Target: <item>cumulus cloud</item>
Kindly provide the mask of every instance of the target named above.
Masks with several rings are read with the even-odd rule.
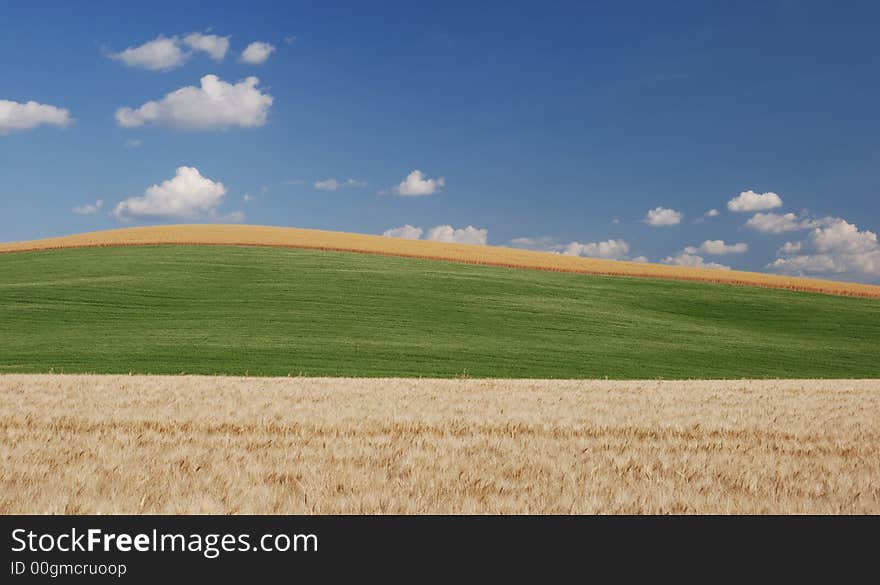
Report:
[[[685,254],[696,255],[700,254],[715,255],[722,255],[743,253],[748,251],[748,245],[745,243],[727,244],[722,240],[707,240],[698,246],[689,246],[683,249]]]
[[[779,214],[770,212],[768,213],[757,213],[746,222],[745,227],[764,233],[777,234],[788,232],[816,228],[827,224],[834,218],[825,218],[817,219],[808,217],[804,214],[796,215],[793,213]]]
[[[110,214],[120,220],[135,219],[196,219],[205,217],[215,220],[228,219],[236,222],[244,218],[240,211],[226,216],[220,215],[218,209],[227,191],[223,184],[202,176],[197,167],[178,167],[173,178],[147,188],[143,196],[129,198],[119,203]]]
[[[391,237],[407,239],[420,239],[423,232],[422,228],[416,227],[407,224],[403,226],[386,230],[382,235],[386,237]]]
[[[733,212],[750,212],[767,210],[777,208],[783,205],[781,198],[775,192],[768,192],[759,194],[752,190],[741,192],[741,193],[727,202],[727,209]]]
[[[710,218],[719,216],[720,214],[719,210],[718,210],[714,208],[705,212],[704,216]]]
[[[658,207],[648,211],[643,221],[647,224],[655,227],[676,225],[681,222],[683,215],[682,213],[674,210],[662,207]]]
[[[703,257],[685,251],[675,256],[669,256],[660,262],[664,264],[700,268],[730,270],[729,266],[713,262],[706,262]]]
[[[571,242],[561,247],[560,253],[566,255],[601,258],[619,260],[627,259],[630,249],[628,243],[621,239],[611,239],[601,242],[593,242],[584,244],[576,241]]]
[[[779,251],[777,259],[768,265],[769,269],[788,274],[807,274],[832,273],[855,279],[880,277],[880,247],[876,233],[868,230],[859,230],[857,226],[839,218],[832,218],[824,225],[813,229],[805,242],[786,242]]]
[[[127,66],[154,71],[166,71],[179,67],[185,63],[194,51],[203,52],[216,61],[223,60],[229,48],[229,37],[195,32],[181,38],[177,36],[166,37],[162,35],[141,45],[130,47],[120,52],[109,52],[108,57],[121,62]]]
[[[228,36],[225,37],[212,34],[192,33],[183,38],[184,43],[194,50],[201,51],[209,55],[214,61],[222,61],[225,57],[230,45]]]
[[[275,50],[275,47],[269,43],[257,41],[249,44],[241,54],[241,61],[250,64],[263,64]]]
[[[160,36],[139,46],[130,47],[121,52],[108,54],[111,58],[122,62],[127,66],[156,71],[165,71],[181,66],[186,60],[187,56],[181,47],[177,37],[166,37]]]
[[[322,180],[314,182],[314,188],[318,190],[329,191],[335,191],[347,187],[361,188],[366,186],[366,182],[350,178],[344,181],[339,181],[333,178]]]
[[[15,131],[29,130],[41,125],[51,125],[61,127],[67,127],[72,121],[69,111],[66,109],[31,101],[23,103],[7,100],[0,100],[0,135]]]
[[[454,243],[475,244],[484,245],[487,243],[488,230],[476,228],[470,225],[464,228],[454,228],[450,225],[441,225],[430,229],[427,234],[425,240]]]
[[[439,225],[430,229],[425,236],[424,240],[442,242],[486,245],[488,236],[488,230],[477,228],[471,225],[461,228],[455,228],[450,225]],[[423,233],[422,228],[407,224],[400,227],[387,230],[382,234],[385,236],[412,239],[420,239]]]
[[[392,190],[393,193],[402,196],[427,196],[439,192],[445,185],[445,179],[441,177],[437,179],[432,179],[428,178],[419,170],[413,170],[399,185]]]
[[[511,240],[511,247],[542,251],[556,251],[560,248],[558,238],[546,237],[519,237]]]
[[[574,241],[567,243],[560,243],[557,238],[543,237],[532,238],[526,237],[512,239],[510,244],[514,247],[574,256],[601,258],[607,259],[646,262],[647,258],[641,256],[634,258],[630,258],[630,246],[624,239],[611,239],[604,241],[584,243]]]
[[[104,201],[100,199],[92,204],[86,204],[79,206],[74,207],[72,211],[76,214],[81,215],[94,215],[103,208]]]
[[[257,87],[259,80],[253,76],[234,84],[224,82],[214,74],[201,77],[200,87],[187,86],[170,93],[160,100],[148,102],[136,109],[122,107],[115,113],[118,126],[130,128],[151,124],[189,130],[212,130],[233,127],[256,127],[265,125],[269,110],[273,102],[272,96],[261,92]]]
[[[795,254],[799,252],[803,249],[803,242],[785,242],[785,244],[778,250],[777,255],[784,255]]]

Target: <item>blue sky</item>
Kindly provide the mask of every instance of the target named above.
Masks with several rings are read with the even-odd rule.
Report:
[[[876,34],[880,5],[874,2],[411,2],[189,3],[176,1],[136,5],[118,2],[6,4],[0,46],[0,240],[11,241],[149,223],[228,221],[376,233],[409,225],[408,236],[526,246],[556,252],[880,282],[880,115],[880,35]],[[254,41],[272,45],[264,61],[243,62],[242,53]],[[202,77],[215,75],[220,97],[206,97]],[[191,32],[203,35],[214,54],[186,41]],[[136,49],[161,37],[166,52]],[[165,96],[190,86],[179,99]]]

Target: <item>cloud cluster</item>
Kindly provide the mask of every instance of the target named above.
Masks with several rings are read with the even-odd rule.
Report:
[[[768,265],[769,269],[788,274],[809,274],[832,273],[852,278],[880,278],[880,245],[876,234],[868,230],[859,230],[857,226],[839,218],[831,218],[823,226],[814,228],[805,241],[797,242],[786,242],[779,251],[777,259]]]
[[[406,225],[384,231],[382,235],[386,237],[390,237],[406,239],[412,239],[416,240],[421,238],[423,232],[422,228],[413,226],[408,224],[404,224]]]
[[[336,180],[335,178],[328,178],[328,179],[316,181],[314,184],[314,189],[325,191],[336,191],[345,187],[362,188],[366,186],[366,182],[351,178],[343,181]]]
[[[794,231],[810,229],[825,225],[833,218],[824,218],[818,219],[809,217],[804,214],[797,215],[793,213],[780,214],[771,212],[767,213],[762,213],[758,212],[745,223],[745,227],[762,233],[777,234]]]
[[[722,240],[707,240],[698,246],[689,246],[685,248],[683,252],[690,255],[704,254],[711,255],[722,255],[744,253],[748,251],[748,245],[745,243],[727,244]]]
[[[488,242],[488,230],[477,228],[471,225],[461,228],[455,228],[450,225],[440,225],[432,228],[428,231],[424,239],[430,241],[484,245]],[[406,225],[384,231],[382,236],[410,239],[420,239],[424,232],[420,227]]]
[[[630,250],[629,244],[625,241],[621,239],[610,239],[606,241],[586,243],[582,243],[575,241],[569,243],[561,247],[560,253],[566,255],[601,258],[619,260],[623,260],[628,258]]]
[[[521,248],[539,251],[558,251],[560,247],[558,238],[546,237],[519,237],[511,240],[511,245],[516,248]]]
[[[23,103],[7,100],[0,100],[0,135],[14,131],[29,130],[41,125],[51,125],[61,127],[66,127],[71,123],[72,119],[68,110],[66,109],[31,101]]]
[[[188,45],[191,49],[204,52],[211,58],[216,61],[222,61],[225,57],[230,45],[228,36],[225,37],[217,35],[196,33],[192,33],[183,38],[184,43]]]
[[[427,196],[439,192],[445,185],[445,178],[431,179],[426,177],[420,170],[416,169],[411,172],[398,186],[392,189],[392,193],[402,196]]]
[[[727,202],[727,209],[733,212],[750,212],[767,210],[781,207],[783,203],[780,197],[775,192],[768,192],[760,194],[752,190],[741,192],[741,193]]]
[[[143,196],[129,198],[119,202],[110,214],[120,220],[139,219],[191,219],[208,218],[216,220],[225,219],[235,221],[243,220],[243,214],[236,212],[227,216],[221,216],[217,211],[227,192],[223,184],[202,176],[197,167],[178,167],[173,178],[147,188]]]
[[[129,128],[151,124],[187,130],[209,130],[233,127],[256,127],[265,125],[273,100],[272,96],[262,92],[257,87],[259,80],[253,76],[234,84],[224,82],[214,74],[201,77],[200,87],[187,86],[170,93],[158,101],[150,101],[135,109],[122,107],[115,113],[118,126]]]
[[[713,262],[706,262],[702,256],[686,252],[682,252],[677,255],[667,257],[661,261],[663,264],[701,268],[726,270],[730,270],[730,266],[725,265]]]
[[[120,52],[107,54],[110,58],[117,60],[129,67],[140,68],[153,71],[167,71],[178,67],[184,64],[194,52],[203,52],[216,61],[223,60],[229,48],[229,37],[210,34],[191,33],[181,38],[177,36],[167,37],[160,35],[155,39],[138,46],[130,47]]]
[[[680,224],[684,214],[672,209],[662,207],[658,207],[648,211],[642,222],[654,227],[669,226]]]
[[[512,239],[510,244],[514,247],[574,256],[588,257],[639,262],[648,262],[647,258],[640,256],[632,258],[629,256],[631,247],[624,239],[611,239],[604,241],[584,243],[573,241],[565,244],[559,243],[558,239],[547,237],[530,238],[526,237]]]
[[[257,41],[249,44],[241,54],[240,60],[245,63],[256,65],[264,63],[275,50],[275,47],[269,43]]]

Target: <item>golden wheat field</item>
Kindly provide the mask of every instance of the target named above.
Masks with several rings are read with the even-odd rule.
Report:
[[[689,513],[880,513],[880,381],[582,381],[183,377],[0,375],[0,513]]]
[[[139,245],[184,244],[276,246],[379,254],[516,268],[617,276],[644,277],[713,282],[845,295],[880,298],[880,286],[740,271],[718,270],[578,257],[502,247],[447,243],[307,229],[240,225],[172,225],[118,229],[63,237],[12,243],[0,243],[0,253],[64,248]]]

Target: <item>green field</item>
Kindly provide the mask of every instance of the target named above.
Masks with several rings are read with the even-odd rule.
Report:
[[[252,247],[156,246],[58,250],[0,255],[0,372],[203,374],[252,375],[598,378],[880,377],[880,301],[726,285],[529,271],[360,254]]]

